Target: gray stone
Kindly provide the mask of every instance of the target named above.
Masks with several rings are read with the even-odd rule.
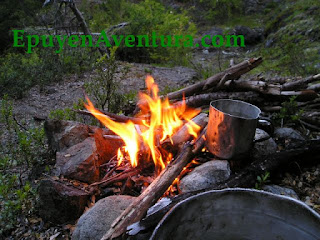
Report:
[[[201,165],[197,167],[191,172],[187,175],[181,179],[179,187],[183,193],[202,189],[207,188],[215,184],[222,182],[226,180],[230,177],[231,172],[230,167],[228,161],[222,160],[212,160]]]
[[[262,41],[263,39],[263,29],[259,28],[256,28],[252,29],[246,26],[236,26],[232,32],[232,34],[237,35],[243,35],[245,40],[245,45],[249,45],[258,43]],[[240,44],[240,42],[237,43]]]
[[[255,141],[259,141],[266,140],[271,137],[270,136],[268,133],[261,129],[257,128],[255,134],[255,138],[254,136]]]
[[[299,199],[299,198],[296,192],[293,190],[289,188],[283,187],[276,185],[266,185],[261,188],[265,191],[267,191],[275,194],[287,196],[297,199]]]
[[[300,140],[302,141],[306,139],[297,131],[291,128],[287,128],[285,127],[283,128],[277,128],[274,133],[274,135],[276,138],[283,139],[287,139]]]
[[[263,157],[267,156],[276,152],[277,150],[277,145],[274,139],[270,138],[264,141],[254,143],[254,146],[252,150],[253,158],[256,159],[260,159]]]
[[[109,229],[113,221],[134,201],[135,197],[128,196],[122,195],[116,196],[110,196],[100,200],[90,209],[81,216],[77,224],[72,236],[72,240],[100,240],[103,236]]]
[[[38,211],[40,216],[45,220],[51,222],[60,224],[75,220],[79,218],[83,212],[89,198],[89,194],[72,186],[68,186],[60,182],[49,179],[41,181],[38,189],[39,197]]]

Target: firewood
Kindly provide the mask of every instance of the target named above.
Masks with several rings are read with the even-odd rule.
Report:
[[[313,90],[317,92],[319,92],[320,90],[320,83],[318,83],[316,84],[311,85],[306,89],[311,90]]]
[[[219,83],[219,88],[223,85],[226,80],[234,80],[239,78],[243,74],[248,72],[262,63],[262,58],[260,57],[258,58],[251,58],[229,68],[222,72],[216,74],[203,81],[201,81],[174,92],[169,93],[165,96],[160,96],[163,98],[168,97],[169,100],[179,100],[183,98],[183,97],[187,97],[191,96],[195,94],[199,94],[207,91],[208,92],[211,88],[216,87]],[[138,113],[140,109],[147,104],[145,100],[140,100],[137,104],[135,111],[134,109],[134,114]]]
[[[295,90],[305,89],[308,85],[309,83],[320,80],[320,74],[316,74],[318,75],[310,76],[308,77],[303,79],[294,81],[288,82],[282,85],[282,91]]]
[[[126,232],[127,227],[131,224],[135,222],[140,221],[142,217],[146,214],[147,210],[160,198],[169,187],[177,176],[181,173],[182,170],[194,156],[198,152],[203,148],[204,142],[202,135],[192,144],[189,142],[185,143],[184,147],[176,159],[169,164],[167,166],[160,174],[147,188],[112,224],[110,230],[103,236],[102,240],[111,239],[118,237]],[[197,146],[193,152],[193,147],[196,145]],[[203,144],[195,144],[199,141]]]
[[[195,108],[207,105],[209,105],[211,101],[221,99],[233,99],[245,101],[254,104],[260,103],[264,102],[264,100],[258,93],[250,91],[246,92],[217,92],[198,95],[192,96],[186,99],[186,102],[187,106]]]
[[[244,61],[227,69],[224,71],[214,75],[205,80],[179,90],[175,92],[170,93],[166,96],[170,99],[168,100],[178,99],[182,99],[183,96],[187,97],[196,94],[213,87],[217,85],[223,77],[227,74],[229,79],[235,79],[239,78],[242,74],[244,74],[248,72],[259,65],[259,64],[263,62],[261,57],[257,58],[253,58]]]
[[[165,207],[149,215],[143,219],[138,223],[140,228],[144,230],[144,236],[147,233],[151,234],[155,227],[167,212],[178,203],[184,200],[189,197],[202,192],[213,190],[218,190],[226,188],[231,188],[242,187],[244,188],[253,187],[255,184],[257,176],[264,174],[267,171],[271,173],[275,172],[284,171],[288,165],[300,159],[304,161],[309,158],[309,160],[316,160],[319,158],[320,150],[320,140],[311,140],[313,141],[301,142],[293,145],[287,149],[264,158],[265,159],[258,160],[252,163],[240,172],[232,176],[224,183],[217,184],[209,188],[197,191],[181,194],[171,198],[171,203]],[[131,236],[133,240],[136,239],[135,236]]]
[[[189,135],[187,124],[189,123],[184,124],[176,133],[175,132],[171,138],[171,141],[170,139],[166,139],[162,144],[162,145],[165,144],[170,143],[174,146],[177,146],[188,141],[191,137],[190,133]],[[200,114],[193,118],[192,121],[199,126],[201,131],[207,124],[208,122],[208,119],[207,114],[203,113],[200,113]]]
[[[121,115],[119,115],[112,113],[100,110],[98,110],[109,117],[113,120],[119,122],[126,122],[130,121],[134,123],[139,125],[143,125],[143,119],[139,118],[132,117]],[[76,110],[77,113],[85,115],[92,115],[89,111],[85,110]]]

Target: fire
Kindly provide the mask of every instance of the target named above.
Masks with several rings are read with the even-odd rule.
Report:
[[[168,138],[171,140],[172,135],[184,124],[186,124],[190,135],[196,138],[201,128],[190,119],[194,118],[201,110],[189,109],[188,110],[184,99],[178,106],[171,105],[168,98],[162,100],[158,94],[159,90],[157,85],[151,76],[147,76],[146,79],[147,93],[139,92],[139,99],[147,103],[146,107],[142,107],[141,112],[137,117],[142,116],[148,116],[147,120],[143,120],[143,128],[136,127],[133,122],[129,121],[125,123],[119,123],[112,120],[107,116],[96,109],[90,100],[86,98],[88,103],[84,105],[99,121],[123,139],[125,146],[118,149],[118,164],[121,164],[125,157],[125,155],[128,155],[132,166],[135,167],[138,165],[138,154],[140,149],[146,147],[151,156],[156,168],[162,170],[172,157],[171,152],[168,156],[164,157],[159,150],[160,144]]]

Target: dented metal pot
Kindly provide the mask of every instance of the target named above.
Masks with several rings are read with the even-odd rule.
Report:
[[[153,240],[192,240],[196,239],[207,240],[268,240],[272,239],[287,240],[299,239],[308,240],[319,240],[320,236],[320,215],[302,202],[292,198],[257,190],[237,188],[205,192],[191,197],[181,202],[171,209],[164,217],[157,226],[151,238]]]
[[[219,158],[226,159],[230,159],[235,157],[239,157],[247,152],[252,146],[256,128],[261,110],[257,107],[251,104],[238,100],[222,99],[220,100],[212,101],[210,104],[208,129],[206,135],[206,145],[209,151]]]

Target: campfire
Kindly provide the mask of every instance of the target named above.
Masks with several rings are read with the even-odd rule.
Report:
[[[136,124],[131,120],[124,122],[118,122],[113,120],[107,115],[95,108],[93,104],[87,96],[87,100],[86,109],[94,116],[108,129],[109,129],[123,140],[124,146],[118,148],[116,157],[106,164],[110,167],[106,169],[106,174],[101,182],[94,184],[96,185],[108,182],[112,176],[112,172],[119,169],[126,169],[122,172],[127,176],[129,172],[134,174],[138,173],[146,175],[146,171],[142,171],[152,166],[156,176],[170,163],[175,153],[179,150],[179,144],[188,140],[193,140],[197,138],[204,124],[205,115],[202,114],[199,122],[199,114],[202,110],[187,107],[184,99],[178,104],[170,104],[168,98],[161,99],[158,94],[159,90],[152,76],[147,75],[146,80],[147,92],[139,92],[139,101],[144,103],[140,113],[135,116],[135,122],[140,122],[140,124]],[[119,173],[117,177],[122,176]],[[111,166],[112,162],[115,166]],[[140,168],[140,171],[135,170]]]
[[[258,133],[255,124],[243,125],[243,119],[250,121],[258,120],[260,110],[251,110],[252,117],[247,117],[248,112],[241,116],[241,120],[228,119],[234,115],[239,115],[241,111],[237,101],[228,100],[224,106],[228,109],[230,103],[233,109],[221,114],[212,112],[212,107],[220,108],[221,99],[236,99],[259,106],[264,112],[273,110],[280,100],[295,96],[301,102],[299,106],[304,106],[305,102],[310,102],[316,106],[318,102],[317,96],[312,90],[305,90],[305,84],[320,79],[320,74],[293,82],[277,83],[259,78],[251,80],[237,80],[245,73],[262,63],[262,58],[251,58],[231,67],[207,79],[163,96],[159,95],[159,88],[151,76],[146,77],[146,90],[139,93],[139,97],[133,117],[118,115],[97,109],[87,96],[86,110],[77,110],[78,113],[92,116],[100,121],[105,128],[101,128],[84,124],[56,121],[48,122],[46,129],[51,148],[57,152],[56,165],[59,169],[60,180],[44,182],[56,189],[64,189],[63,193],[70,191],[71,200],[66,200],[66,205],[73,205],[75,192],[70,190],[69,181],[77,181],[77,193],[82,204],[73,215],[80,216],[84,209],[84,203],[92,196],[102,198],[112,195],[131,195],[136,196],[134,201],[113,223],[102,239],[113,239],[127,234],[128,228],[137,222],[151,233],[160,220],[174,205],[187,198],[205,190],[222,189],[229,187],[253,187],[257,177],[275,170],[299,157],[318,151],[317,143],[305,141],[303,145],[297,145],[278,153],[275,148],[274,155],[259,157],[251,156],[247,157],[247,162],[233,159],[242,155],[243,146],[247,146],[250,151],[260,142],[267,142],[270,138],[275,144],[267,129],[269,125],[259,125],[260,131],[267,131],[254,141],[251,137]],[[198,169],[205,166],[207,162],[223,162],[229,169],[229,174],[225,179],[207,186],[188,191],[180,191],[179,187],[185,179]],[[146,214],[150,208],[165,196],[170,196],[170,204],[153,214]],[[232,154],[232,158],[220,156],[221,159],[228,159],[234,173],[230,175],[229,162],[219,160],[220,149]],[[223,143],[229,139],[236,141],[226,146],[235,148],[226,149]],[[200,109],[210,105],[210,121],[207,112]],[[242,134],[232,134],[242,127]],[[215,107],[211,104],[217,99]],[[217,146],[220,140],[222,145]],[[213,122],[211,116],[215,116]]]

